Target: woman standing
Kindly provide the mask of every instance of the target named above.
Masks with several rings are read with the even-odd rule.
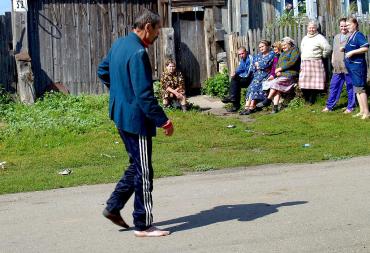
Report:
[[[358,101],[360,109],[360,112],[355,116],[361,116],[362,119],[366,119],[370,117],[367,96],[365,89],[367,78],[367,66],[365,57],[365,53],[369,50],[369,44],[366,38],[362,33],[358,31],[358,23],[356,18],[349,18],[347,22],[347,28],[350,33],[352,33],[346,44],[344,49],[345,55],[345,65],[351,78]]]
[[[242,115],[248,115],[251,113],[255,112],[256,105],[256,101],[261,101],[265,99],[265,94],[262,88],[262,82],[267,79],[269,75],[273,61],[274,57],[274,53],[270,47],[270,42],[266,40],[260,40],[259,47],[260,53],[255,56],[253,62],[253,79],[247,91],[246,98],[245,109],[239,113]]]
[[[318,25],[317,21],[310,21],[307,28],[308,34],[302,39],[301,46],[301,71],[299,75],[299,86],[302,91],[306,101],[312,104],[315,102],[318,91],[324,90],[325,86],[325,79],[326,81],[325,71],[322,59],[327,57],[331,51],[331,47],[328,42],[324,36],[318,33]]]
[[[345,114],[352,113],[355,106],[355,94],[353,90],[352,80],[345,66],[344,59],[344,54],[341,48],[345,46],[349,37],[349,35],[347,27],[346,18],[340,18],[339,23],[340,33],[334,37],[333,48],[332,61],[333,71],[328,98],[326,103],[326,107],[321,112],[327,112],[332,111],[334,107],[339,100],[342,89],[344,82],[346,82],[347,93],[348,97],[348,104],[346,109],[344,112]]]

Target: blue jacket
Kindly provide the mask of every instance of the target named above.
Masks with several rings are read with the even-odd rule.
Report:
[[[156,132],[156,127],[162,127],[168,120],[163,110],[158,104],[157,100],[154,95],[153,87],[152,72],[148,55],[140,38],[135,33],[131,33],[126,36],[115,41],[105,59],[99,64],[97,74],[101,81],[110,89],[109,110],[110,117],[115,123],[116,127],[130,133],[147,136],[155,136]]]
[[[251,73],[253,69],[253,58],[249,53],[245,60],[241,59],[239,65],[235,71],[235,75],[245,78],[249,76]]]

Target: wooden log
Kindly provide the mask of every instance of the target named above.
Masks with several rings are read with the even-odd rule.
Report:
[[[17,90],[21,102],[27,104],[32,104],[35,102],[36,94],[35,95],[34,80],[31,65],[31,59],[28,53],[24,51],[20,53],[15,55],[16,60],[16,64],[18,76],[18,83]]]
[[[34,81],[31,65],[31,59],[28,53],[29,49],[28,44],[28,33],[27,12],[13,12],[13,25],[12,29],[13,35],[13,45],[15,45],[16,58],[17,80],[17,92],[19,95],[21,103],[34,104],[36,96],[34,85],[33,79]]]
[[[174,29],[172,28],[162,28],[161,31],[159,40],[160,44],[159,48],[161,61],[161,66],[158,66],[159,70],[158,77],[164,68],[164,66],[165,62],[169,59],[173,59],[174,60],[176,59],[175,48],[175,38]]]
[[[209,78],[214,75],[217,71],[217,64],[215,35],[214,14],[213,9],[211,8],[207,8],[205,9],[204,18],[204,28],[205,40],[206,58],[207,74],[207,78]]]

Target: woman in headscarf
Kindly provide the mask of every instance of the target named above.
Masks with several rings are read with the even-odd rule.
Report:
[[[299,72],[300,66],[300,56],[298,48],[294,45],[294,41],[289,37],[283,38],[281,46],[283,51],[280,56],[275,70],[276,78],[270,81],[269,80],[270,91],[268,97],[263,101],[257,104],[257,108],[262,108],[270,105],[273,100],[274,104],[272,113],[278,112],[278,104],[280,99],[281,93],[285,93],[290,91],[294,84],[297,80]]]
[[[322,59],[327,57],[331,51],[331,47],[328,42],[324,36],[318,33],[318,21],[310,21],[307,28],[308,32],[306,36],[302,39],[301,46],[301,70],[299,76],[299,86],[301,89],[306,101],[312,104],[316,101],[316,97],[318,92],[324,90],[326,77],[324,66]]]

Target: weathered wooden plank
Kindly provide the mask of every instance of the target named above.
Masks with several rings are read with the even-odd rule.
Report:
[[[205,9],[204,18],[204,24],[205,44],[207,73],[207,78],[209,78],[214,75],[217,71],[217,59],[216,55],[215,34],[214,13],[212,8],[207,8]]]

